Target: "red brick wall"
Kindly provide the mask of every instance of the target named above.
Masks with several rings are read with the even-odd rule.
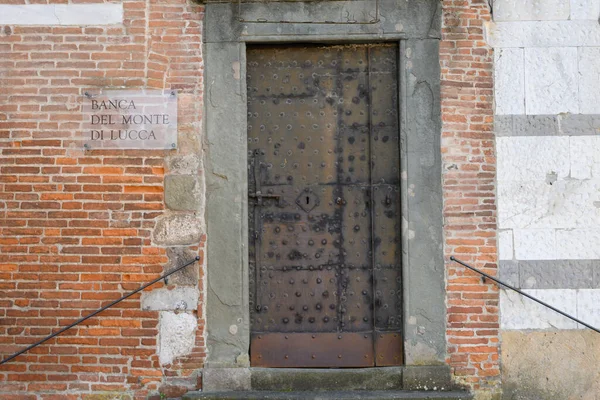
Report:
[[[448,259],[452,255],[482,269],[493,276],[497,270],[495,177],[496,172],[495,145],[493,131],[493,50],[484,42],[483,25],[491,19],[487,0],[443,0],[443,25],[440,57],[442,78],[442,141],[445,236],[445,256],[447,263],[447,322],[448,360],[458,381],[469,385],[475,389],[495,389],[499,383],[499,292],[492,282],[483,283],[480,277]]]
[[[198,142],[202,105],[201,6],[185,0],[124,0],[124,21],[122,25],[76,27],[0,26],[0,353],[3,358],[161,274],[167,261],[166,249],[154,246],[151,237],[156,219],[165,213],[163,200],[164,156],[192,151]],[[104,391],[117,391],[140,398],[177,378],[188,376],[203,364],[204,350],[202,304],[198,305],[199,328],[194,353],[162,369],[156,356],[158,312],[142,310],[137,295],[62,335],[0,367],[0,399],[67,399],[92,398]],[[178,89],[179,95],[179,151],[84,151],[67,148],[69,140],[80,126],[81,96],[85,90],[98,87],[135,89],[145,87]],[[202,255],[203,242],[189,248]],[[0,0],[4,4],[26,3],[22,0]]]

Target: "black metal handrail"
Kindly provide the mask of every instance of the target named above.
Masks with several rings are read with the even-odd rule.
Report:
[[[103,307],[82,318],[37,342],[13,354],[0,362],[1,365],[32,349],[57,336],[71,328],[102,312],[103,311],[117,304],[133,295],[179,271],[201,259],[198,255],[194,259],[181,266],[176,268],[131,292]]]
[[[451,255],[450,260],[455,262],[497,283],[522,295],[552,310],[600,334],[600,329],[592,326],[567,313],[560,310],[520,290],[476,268],[471,266],[463,261],[457,259]]]

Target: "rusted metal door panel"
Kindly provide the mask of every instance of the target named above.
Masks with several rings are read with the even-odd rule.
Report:
[[[362,367],[374,365],[374,358],[373,345],[374,339],[372,333],[296,333],[284,334],[268,333],[264,334],[258,333],[251,336],[252,347],[251,356],[251,365],[258,367],[287,367],[291,368],[304,367]]]
[[[402,300],[400,258],[399,136],[397,45],[254,47],[248,49],[248,154],[250,245],[251,360],[253,365],[276,367],[359,367],[379,365],[398,365],[402,363]]]
[[[376,332],[375,335],[375,349],[376,359],[375,361],[377,366],[394,366],[401,365],[403,360],[403,350],[401,336],[398,332],[384,332],[386,333]]]

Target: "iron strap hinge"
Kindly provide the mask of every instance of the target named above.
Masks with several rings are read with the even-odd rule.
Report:
[[[249,197],[257,200],[258,205],[262,205],[262,199],[273,199],[277,200],[278,206],[279,204],[281,199],[281,195],[269,194],[262,194],[262,192],[261,191],[257,191],[257,192],[249,194]]]

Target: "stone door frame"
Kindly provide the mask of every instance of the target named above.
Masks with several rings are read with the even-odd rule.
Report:
[[[248,247],[247,156],[247,117],[245,72],[247,43],[309,43],[396,42],[399,47],[399,67],[402,195],[402,253],[404,297],[404,338],[405,362],[406,366],[443,365],[446,357],[445,328],[446,324],[445,279],[443,256],[441,165],[440,137],[441,133],[439,45],[440,39],[441,5],[438,0],[380,0],[380,22],[373,24],[285,24],[241,22],[238,13],[238,1],[206,0],[203,35],[205,72],[204,161],[207,186],[206,213],[207,235],[206,335],[208,352],[205,371],[216,368],[249,368]],[[245,11],[277,20],[277,8],[264,2],[244,2]],[[334,5],[329,16],[326,1],[320,2],[317,20],[334,20],[340,16]],[[315,2],[306,2],[305,6],[309,13]]]

